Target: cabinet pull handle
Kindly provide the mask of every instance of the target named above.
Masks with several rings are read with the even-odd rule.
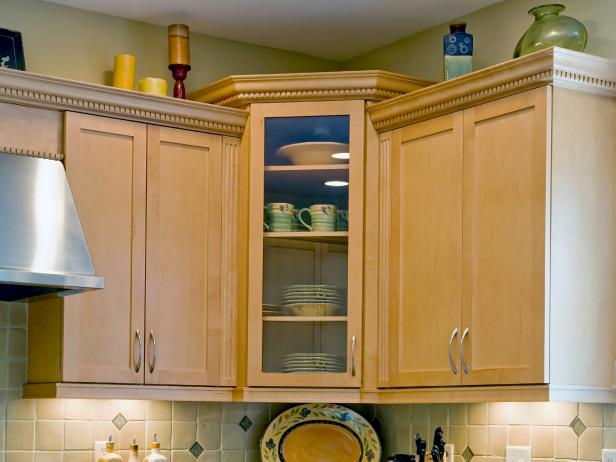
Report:
[[[152,340],[153,350],[152,360],[151,360],[149,369],[150,373],[153,373],[156,365],[157,355],[157,346],[155,336],[153,330],[151,330],[149,336],[150,334],[150,339]]]
[[[461,364],[464,371],[464,373],[468,375],[470,371],[470,369],[466,363],[464,357],[463,347],[465,339],[469,334],[470,332],[468,326],[463,332],[460,342],[460,354]]]
[[[454,340],[458,333],[458,330],[456,326],[452,332],[449,340],[448,349],[448,355],[450,367],[454,374],[455,375],[457,375],[458,371],[458,369],[454,362],[452,355],[452,345]]]
[[[351,373],[352,377],[355,377],[356,373],[355,358],[356,340],[356,336],[354,335],[352,336],[351,347],[352,352],[351,363]]]
[[[135,336],[137,340],[138,346],[138,355],[134,368],[135,373],[138,373],[140,370],[142,362],[142,338],[139,329],[137,329],[135,333]]]

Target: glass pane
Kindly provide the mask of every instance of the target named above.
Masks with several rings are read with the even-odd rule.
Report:
[[[346,373],[347,367],[348,208],[349,186],[349,116],[337,116],[268,118],[265,121],[264,202],[263,335],[263,372],[307,373],[311,372]]]

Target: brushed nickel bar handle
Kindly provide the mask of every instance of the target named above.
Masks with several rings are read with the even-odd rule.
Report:
[[[150,333],[150,339],[152,340],[153,348],[153,353],[152,360],[150,364],[150,368],[149,369],[150,373],[153,373],[156,365],[157,355],[157,346],[155,336],[153,330],[151,330]]]
[[[142,338],[139,329],[137,329],[135,333],[135,336],[137,340],[138,346],[138,357],[135,363],[135,365],[134,370],[137,374],[140,370],[142,362]]]
[[[468,326],[463,332],[460,343],[460,354],[461,364],[465,374],[469,374],[470,370],[469,366],[466,363],[464,357],[463,347],[465,338],[469,335],[470,332]]]
[[[456,326],[452,332],[449,340],[448,347],[448,355],[450,367],[455,376],[458,372],[458,369],[454,362],[452,355],[452,345],[454,340],[458,333],[458,330]]]
[[[351,374],[354,378],[356,374],[355,357],[356,341],[356,337],[354,334],[352,337],[352,343],[351,347],[352,351],[352,355],[351,362],[352,360],[351,369]]]

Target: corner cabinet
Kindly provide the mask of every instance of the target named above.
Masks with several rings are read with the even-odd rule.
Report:
[[[606,125],[616,110],[616,94],[605,80],[579,79],[576,73],[584,62],[602,77],[615,70],[615,63],[566,50],[550,49],[438,85],[431,89],[384,102],[367,109],[380,133],[380,151],[373,192],[378,198],[378,230],[367,237],[378,236],[378,380],[382,401],[426,400],[430,401],[515,400],[613,401],[614,393],[616,293],[610,280],[616,272],[611,233],[616,231],[611,217],[616,201],[609,172],[616,172],[616,139]],[[569,69],[560,80],[542,86],[532,78],[539,66]]]

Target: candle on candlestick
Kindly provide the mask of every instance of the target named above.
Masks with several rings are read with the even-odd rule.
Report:
[[[178,98],[185,99],[185,90],[183,81],[186,79],[188,71],[191,69],[190,62],[189,37],[189,30],[188,26],[181,24],[175,24],[168,27],[169,57],[169,67],[175,80],[175,84],[173,90],[173,97]]]

